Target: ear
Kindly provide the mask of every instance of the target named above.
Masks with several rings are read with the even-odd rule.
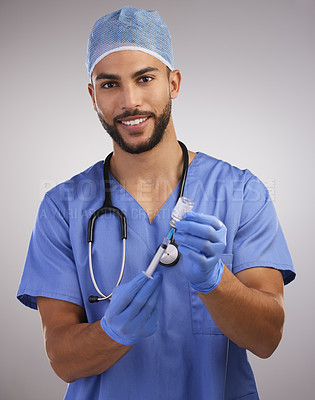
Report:
[[[170,95],[171,99],[175,99],[178,96],[180,88],[181,82],[181,74],[179,70],[175,70],[170,72],[169,80],[170,90]]]
[[[95,100],[94,91],[94,87],[90,82],[88,85],[88,91],[91,97],[93,105],[94,110],[97,111],[96,108]]]

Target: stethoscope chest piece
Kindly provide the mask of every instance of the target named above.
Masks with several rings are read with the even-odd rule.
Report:
[[[171,267],[177,264],[180,258],[180,253],[178,250],[177,244],[173,241],[169,243],[165,251],[165,252],[161,258],[160,263],[162,266]]]

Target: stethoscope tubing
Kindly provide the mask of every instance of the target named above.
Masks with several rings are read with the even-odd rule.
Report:
[[[113,153],[112,152],[105,158],[103,169],[104,184],[105,190],[105,198],[103,206],[93,213],[89,220],[88,225],[89,269],[92,282],[95,289],[99,296],[90,296],[88,301],[92,303],[104,300],[111,300],[112,292],[108,295],[103,294],[97,285],[93,270],[92,253],[92,245],[94,237],[94,229],[97,218],[102,214],[113,213],[117,215],[120,219],[122,243],[122,259],[119,277],[115,287],[117,287],[121,282],[125,270],[126,252],[127,226],[127,222],[125,214],[118,208],[112,205],[109,177],[109,164]],[[182,149],[184,161],[182,175],[177,200],[183,195],[188,169],[188,152],[186,147],[182,142],[178,141]],[[168,264],[164,263],[160,263],[163,265],[173,266],[179,261],[179,254],[175,261]],[[176,247],[172,237],[171,239],[171,244]]]
[[[102,293],[98,286],[94,275],[92,261],[92,242],[89,242],[89,266],[90,274],[94,287],[97,292],[101,297],[90,296],[89,299],[90,302],[102,301],[103,300],[108,300],[111,298],[112,294],[106,295]],[[117,282],[115,286],[116,288],[120,284],[124,273],[126,256],[126,238],[123,238],[122,243],[123,251],[121,265],[120,274]]]

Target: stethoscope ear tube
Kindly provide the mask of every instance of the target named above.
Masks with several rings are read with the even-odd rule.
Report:
[[[110,300],[112,295],[112,292],[108,295],[103,294],[99,288],[96,282],[93,270],[92,257],[92,242],[93,241],[89,242],[89,265],[90,275],[95,289],[100,296],[101,297],[93,296],[89,296],[88,300],[91,303],[97,302],[103,300]],[[122,255],[121,267],[120,274],[118,280],[115,287],[119,286],[123,276],[125,266],[126,252],[126,241],[125,237],[122,241],[123,248]]]

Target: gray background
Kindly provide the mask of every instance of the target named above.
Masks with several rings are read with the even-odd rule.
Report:
[[[315,94],[314,71],[315,0],[247,0],[141,1],[134,0],[131,5],[148,9],[157,8],[170,28],[173,40],[176,66],[181,69],[183,76],[181,96],[174,101],[174,119],[178,136],[194,151],[203,151],[242,168],[248,168],[265,182],[270,189],[298,274],[297,280],[286,288],[286,321],[284,337],[276,353],[269,360],[262,360],[250,355],[262,399],[314,399],[314,350],[313,339],[315,335],[313,281],[313,261],[310,251],[314,245],[314,118]],[[79,172],[105,156],[111,149],[111,143],[93,111],[87,91],[87,77],[84,62],[86,44],[90,29],[97,18],[125,5],[122,1],[78,0],[2,0],[0,4],[1,74],[1,208],[2,212],[1,247],[1,319],[0,342],[1,347],[0,398],[6,400],[62,399],[66,386],[52,372],[45,356],[39,314],[20,305],[15,296],[22,271],[30,235],[40,200],[45,190]]]

